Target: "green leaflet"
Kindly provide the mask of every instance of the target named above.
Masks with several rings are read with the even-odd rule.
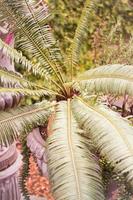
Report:
[[[55,119],[52,124],[52,128],[53,134],[49,137],[47,142],[48,148],[48,165],[50,180],[52,184],[52,189],[55,200],[99,200],[104,199],[103,192],[103,188],[101,178],[101,171],[96,160],[95,156],[91,154],[88,148],[89,144],[89,140],[78,134],[78,126],[72,114],[70,99],[66,102],[64,101],[60,102],[56,109]]]
[[[127,121],[123,120],[120,116],[109,109],[108,109],[103,106],[99,106],[93,107],[84,103],[79,100],[74,100],[73,103],[73,110],[75,114],[76,118],[80,125],[87,133],[91,138],[96,146],[96,147],[100,152],[102,155],[106,157],[108,161],[112,163],[115,168],[116,171],[125,175],[127,180],[132,186],[133,188],[133,181],[132,183],[133,175],[133,129],[129,124]]]
[[[83,74],[84,75],[79,76],[78,82],[81,88],[81,92],[83,90],[89,93],[96,93],[101,92],[105,94],[111,93],[112,94],[122,95],[127,94],[132,96],[133,94],[133,66],[131,65],[125,65],[117,64],[115,65],[109,65],[98,67],[94,69],[88,71]]]
[[[43,125],[46,121],[48,118],[50,114],[50,110],[49,110],[53,105],[46,101],[41,102],[43,103],[38,103],[30,106],[26,106],[14,109],[10,109],[9,111],[2,112],[1,110],[0,117],[0,144],[4,144],[7,145],[11,144],[15,139],[17,139],[20,134],[24,132],[22,131],[28,132],[39,125]]]
[[[30,2],[26,0],[21,0],[21,2],[16,0],[12,0],[12,2],[9,0],[2,0],[0,3],[1,9],[2,15],[3,13],[3,18],[8,21],[15,24],[14,26],[15,30],[19,33],[20,37],[19,44],[19,48],[27,52],[32,55],[33,58],[37,60],[38,64],[37,69],[33,69],[36,70],[34,71],[40,74],[47,79],[51,77],[54,73],[56,77],[62,84],[63,80],[62,76],[60,72],[61,68],[59,70],[59,66],[62,61],[62,59],[61,54],[55,39],[54,38],[52,34],[50,26],[47,24],[48,20],[47,19],[49,16],[48,9],[46,5],[42,5],[45,7],[40,7],[40,9],[34,9],[35,5],[35,3],[34,2]]]
[[[5,88],[1,87],[3,88],[0,87],[0,94],[8,93],[20,95],[19,94],[26,96],[36,96],[40,97],[44,96],[48,96],[52,93],[50,91],[43,89],[45,90],[41,89],[36,90],[38,89],[34,90],[25,88]]]
[[[0,38],[0,47],[5,55],[6,55],[12,59],[15,63],[20,64],[21,64],[21,66],[25,69],[29,71],[32,71],[34,75],[35,74],[40,74],[38,75],[42,76],[42,70],[40,70],[40,64],[38,63],[39,64],[34,64],[24,56],[23,57],[22,52],[18,52],[17,50],[12,47],[11,47],[3,41]],[[7,67],[6,65],[5,67]]]

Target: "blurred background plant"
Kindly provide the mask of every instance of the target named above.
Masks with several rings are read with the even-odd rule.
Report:
[[[81,55],[79,70],[83,71],[85,64],[87,67],[87,69],[93,66],[93,67],[100,64],[113,63],[128,63],[132,63],[132,58],[133,52],[132,48],[127,48],[130,44],[132,47],[132,38],[133,30],[132,26],[133,22],[133,10],[131,5],[131,1],[123,0],[99,0],[97,6],[92,14],[92,18],[91,18],[88,30],[88,38],[89,39],[85,40],[86,45],[83,44]],[[68,0],[70,1],[64,0],[48,0],[54,13],[52,20],[51,26],[55,32],[56,37],[59,42],[61,47],[64,52],[68,51],[74,35],[74,32],[78,23],[79,17],[82,11],[84,0]]]

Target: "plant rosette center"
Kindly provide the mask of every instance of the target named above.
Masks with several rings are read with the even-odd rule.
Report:
[[[73,83],[64,83],[64,90],[60,91],[60,94],[63,96],[58,96],[57,94],[56,98],[57,102],[62,101],[69,99],[71,99],[75,96],[79,96],[80,94],[80,92],[74,88],[72,87]]]

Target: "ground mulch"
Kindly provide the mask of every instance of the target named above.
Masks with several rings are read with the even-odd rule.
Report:
[[[32,156],[31,155],[30,162],[30,170],[29,177],[28,177],[26,185],[30,195],[36,195],[34,196],[44,197],[48,200],[54,200],[50,191],[50,185],[48,179],[45,177],[41,176],[36,163],[35,162]]]
[[[44,197],[48,200],[54,200],[50,191],[50,186],[49,181],[46,177],[42,176],[41,175],[41,174],[38,169],[37,165],[32,155],[30,158],[30,168],[29,175],[27,179],[26,184],[28,191],[30,195],[33,195],[37,197]],[[16,145],[17,145],[17,150],[21,152],[22,148],[20,142],[18,141]]]

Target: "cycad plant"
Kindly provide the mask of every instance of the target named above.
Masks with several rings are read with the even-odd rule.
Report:
[[[0,45],[4,52],[17,64],[27,71],[35,75],[36,79],[41,78],[44,84],[40,85],[30,81],[6,70],[0,69],[0,77],[1,83],[0,92],[3,94],[17,95],[28,96],[38,96],[41,101],[30,105],[21,106],[0,112],[0,141],[1,145],[9,145],[20,136],[40,125],[48,124],[46,145],[48,164],[48,169],[53,195],[56,200],[101,200],[105,199],[102,168],[100,161],[102,159],[106,160],[112,167],[115,173],[119,176],[123,176],[129,189],[133,192],[133,129],[130,123],[111,110],[101,103],[99,96],[105,94],[126,95],[133,96],[133,66],[127,65],[110,65],[98,67],[79,75],[76,69],[80,56],[80,48],[85,39],[86,34],[89,27],[89,20],[97,4],[97,0],[86,0],[84,9],[80,18],[70,50],[67,56],[62,55],[57,43],[54,39],[49,22],[49,14],[47,5],[41,1],[41,5],[37,0],[0,0],[1,21],[9,21],[18,39],[19,51],[11,48],[0,39]],[[25,52],[26,58],[20,51]]]

